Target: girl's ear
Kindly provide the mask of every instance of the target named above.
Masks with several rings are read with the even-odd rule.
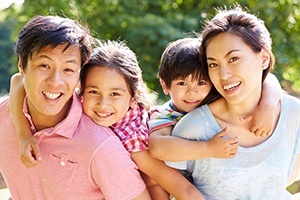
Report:
[[[164,81],[160,78],[159,80],[162,88],[165,95],[168,95],[169,94],[169,90],[167,86]]]
[[[135,107],[137,104],[137,100],[136,102],[135,98],[131,98],[130,103],[130,105],[128,105],[132,108],[136,108]]]
[[[268,51],[264,49],[262,49],[260,53],[262,60],[262,66],[263,70],[267,69],[269,67],[270,59],[270,55]]]

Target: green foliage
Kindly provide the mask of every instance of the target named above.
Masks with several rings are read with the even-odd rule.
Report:
[[[89,0],[83,1],[79,0],[26,0],[18,13],[15,8],[10,8],[6,10],[7,16],[14,16],[15,20],[19,24],[12,26],[13,28],[6,31],[11,32],[11,38],[15,39],[22,26],[34,15],[56,14],[78,20],[90,27],[94,36],[100,39],[122,40],[126,40],[129,47],[133,49],[136,53],[143,71],[144,79],[150,88],[159,92],[161,100],[166,98],[162,93],[156,75],[161,54],[168,43],[179,38],[190,36],[194,36],[194,32],[200,32],[202,25],[206,18],[210,19],[215,13],[215,8],[233,5],[237,0],[230,0],[226,1],[216,0],[197,1],[193,0]],[[293,0],[265,1],[245,0],[237,2],[248,8],[252,13],[256,14],[264,20],[272,35],[274,44],[273,49],[277,60],[274,72],[280,81],[287,80],[292,83],[294,89],[300,89],[300,81],[298,77],[300,76],[300,60],[298,56],[300,53],[299,43],[300,39],[300,11],[297,5],[298,0]],[[6,62],[15,70],[7,70],[5,73],[16,71],[16,64],[11,64],[11,56],[9,58],[1,56],[2,64]],[[12,22],[6,19],[2,24],[11,24]],[[1,43],[0,48],[9,49]],[[4,67],[0,65],[1,72]],[[1,81],[7,79],[0,77]],[[0,36],[4,37],[1,30]]]

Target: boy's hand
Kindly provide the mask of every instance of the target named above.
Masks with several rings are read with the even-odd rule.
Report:
[[[209,149],[212,153],[211,156],[217,158],[231,158],[235,157],[236,154],[239,146],[238,137],[230,138],[224,138],[224,136],[228,133],[228,129],[226,126],[221,132],[217,134],[208,141],[207,142]]]
[[[258,108],[253,114],[239,119],[242,121],[246,122],[250,122],[251,120],[249,131],[253,133],[257,136],[263,137],[268,136],[270,136],[273,131],[274,127],[275,117],[274,119],[275,113],[275,108],[271,107],[265,107],[262,109],[261,110],[259,106]]]
[[[39,147],[37,139],[33,136],[31,136],[25,140],[21,140],[21,152],[20,159],[26,168],[28,168],[36,166],[41,160],[41,156]]]

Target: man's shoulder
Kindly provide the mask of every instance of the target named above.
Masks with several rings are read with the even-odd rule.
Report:
[[[84,132],[89,132],[85,134],[90,134],[94,135],[95,134],[107,137],[116,137],[116,136],[112,131],[110,128],[101,126],[95,123],[90,117],[83,113],[81,117],[81,118],[80,122],[78,126],[79,126],[80,130],[87,130]]]

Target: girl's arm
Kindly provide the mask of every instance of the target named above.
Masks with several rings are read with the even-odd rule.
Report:
[[[132,158],[142,172],[149,176],[152,179],[159,185],[178,200],[196,200],[194,199],[200,200],[205,199],[204,197],[197,188],[175,169],[171,168],[166,165],[161,161],[152,157],[148,151],[142,151],[138,152],[131,153]],[[168,199],[165,192],[161,197],[154,196],[153,200],[154,199]],[[151,195],[151,190],[148,189],[150,194],[152,198],[153,192]]]
[[[34,167],[36,165],[41,161],[41,157],[39,148],[38,143],[36,139],[32,134],[29,123],[22,112],[23,107],[23,103],[25,95],[25,91],[22,76],[19,72],[11,77],[10,94],[10,108],[13,120],[17,131],[19,135],[20,145],[20,151],[21,155],[20,158],[22,162],[26,168]]]
[[[227,127],[208,141],[196,141],[188,140],[177,137],[171,136],[172,126],[161,128],[150,133],[149,140],[149,151],[153,157],[161,160],[170,161],[179,161],[201,159],[210,157],[221,158],[233,158],[235,155],[238,148],[238,138],[225,138],[223,137],[228,131]]]
[[[283,93],[283,91],[275,75],[269,73],[265,80],[263,84],[262,93],[261,99],[258,107],[256,111],[250,116],[244,117],[246,118],[241,118],[242,121],[248,121],[252,120],[252,124],[250,130],[252,132],[257,136],[269,136],[273,131],[274,127],[276,123],[275,114],[276,108],[278,104]]]

